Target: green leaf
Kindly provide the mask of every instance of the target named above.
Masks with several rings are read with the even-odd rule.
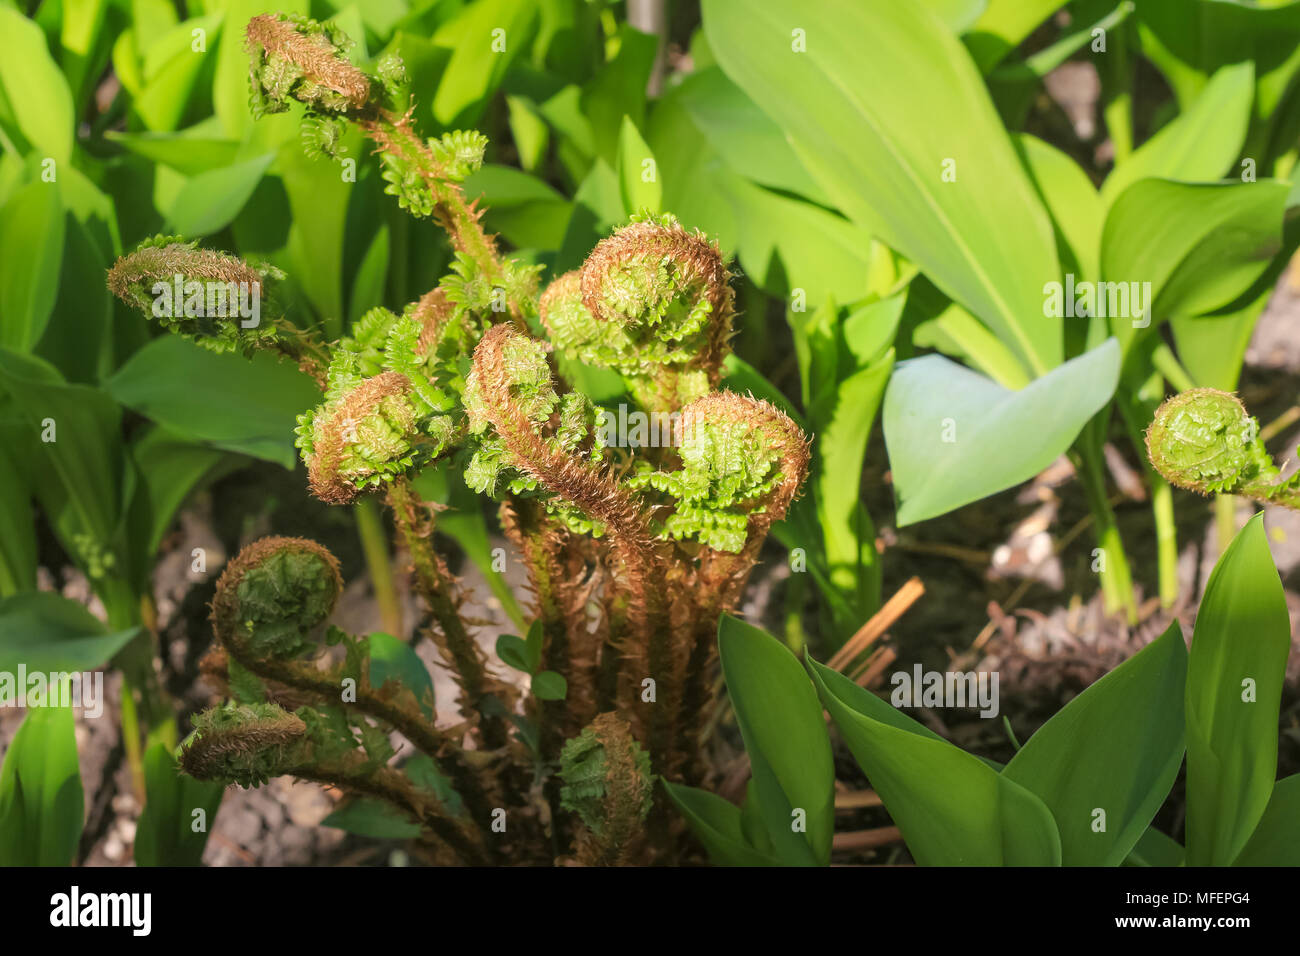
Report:
[[[964,39],[980,70],[987,73],[1018,46],[1040,24],[1064,4],[1064,0],[989,0],[987,8]]]
[[[500,84],[512,60],[528,46],[534,29],[536,6],[525,0],[485,0],[464,8],[458,17],[438,30],[433,37],[436,45],[452,48],[452,54],[440,81],[432,105],[435,118],[445,127],[473,125],[481,114],[490,96]]]
[[[120,438],[121,409],[103,391],[85,386],[64,384],[56,370],[45,361],[0,348],[0,388],[8,390],[21,423],[14,439],[32,488],[69,554],[81,561],[84,556],[75,539],[80,535],[88,536],[99,549],[108,549],[114,539],[122,509],[124,452]]]
[[[1009,391],[980,375],[937,355],[898,363],[885,395],[883,418],[885,437],[899,505],[897,519],[900,527],[943,514],[1031,478],[1067,450],[1089,419],[1110,400],[1118,381],[1119,347],[1113,339],[1069,362],[1018,392]]]
[[[1125,861],[1125,865],[1134,866],[1146,866],[1177,867],[1183,864],[1185,853],[1183,847],[1170,837],[1152,827],[1148,827],[1139,840]]]
[[[369,680],[373,687],[380,688],[387,680],[394,680],[402,687],[411,691],[426,717],[431,720],[435,719],[435,689],[428,670],[413,648],[408,644],[387,633],[377,632],[366,637],[370,657]]]
[[[151,559],[180,506],[203,479],[238,468],[242,460],[223,451],[187,440],[163,427],[152,426],[131,444],[129,451],[135,466],[136,480],[130,513],[133,541],[143,562]]]
[[[1061,839],[1063,866],[1118,866],[1136,845],[1173,785],[1183,758],[1183,708],[1187,655],[1181,631],[1175,621],[1163,636],[1085,689],[1045,724],[1021,747],[1002,773],[1042,799],[1054,816]]]
[[[1060,865],[1062,844],[1049,809],[1037,796],[977,758],[930,733],[896,719],[901,716],[892,707],[829,668],[810,661],[821,698],[844,739],[900,830],[913,857],[919,865]]]
[[[1095,279],[1099,268],[1099,255],[1104,215],[1104,209],[1097,191],[1086,172],[1067,154],[1048,143],[1028,134],[1020,134],[1016,139],[1016,145],[1029,174],[1051,214],[1058,236],[1058,247],[1064,246],[1065,261],[1072,259],[1080,278]]]
[[[1208,316],[1175,316],[1169,321],[1180,362],[1197,385],[1231,391],[1237,390],[1245,354],[1257,322],[1273,293],[1275,284],[1269,282],[1253,300],[1238,309]]]
[[[1269,801],[1259,822],[1247,843],[1234,862],[1233,866],[1300,866],[1300,774],[1294,774],[1275,783]]]
[[[5,754],[0,773],[0,866],[67,866],[72,864],[83,827],[84,795],[79,770],[72,708],[67,706],[31,708]]]
[[[1117,197],[1106,219],[1101,246],[1101,278],[1119,283],[1150,282],[1151,310],[1156,318],[1202,315],[1232,302],[1262,274],[1281,247],[1282,221],[1290,184],[1279,181],[1248,183],[1193,184],[1147,179],[1136,182]],[[1127,349],[1137,334],[1129,317],[1121,317],[1110,326]]]
[[[619,138],[618,165],[617,169],[624,210],[629,216],[645,211],[658,215],[662,207],[662,188],[654,155],[631,119],[625,116],[622,122]]]
[[[293,448],[293,430],[297,415],[320,402],[320,394],[309,376],[265,353],[256,353],[249,360],[235,354],[216,354],[177,336],[162,336],[138,351],[106,384],[107,391],[121,403],[186,438],[291,467],[297,458]]]
[[[777,866],[778,861],[754,849],[744,833],[741,808],[708,791],[662,780],[662,785],[708,853],[711,861],[716,865],[731,866]]]
[[[750,761],[763,819],[778,859],[786,865],[826,865],[829,859],[833,829],[833,768],[830,745],[815,694],[805,672],[791,652],[770,635],[729,615],[722,615],[718,639],[723,675]],[[801,833],[794,828],[801,819],[805,828]]]
[[[524,673],[535,674],[540,664],[542,645],[542,628],[540,618],[530,625],[527,639],[505,634],[499,636],[496,645],[497,655],[509,666]]]
[[[224,229],[239,213],[251,196],[274,158],[274,154],[269,153],[245,161],[199,173],[186,180],[167,210],[166,218],[176,232],[191,237],[206,236]]]
[[[1144,177],[1191,181],[1217,180],[1228,172],[1237,158],[1245,138],[1254,96],[1254,63],[1248,60],[1220,68],[1192,106],[1164,127],[1115,168],[1102,185],[1101,194],[1103,205],[1108,207],[1131,185]]]
[[[1222,555],[1212,573],[1198,612],[1189,656],[1186,695],[1187,741],[1187,806],[1186,839],[1188,865],[1229,865],[1239,855],[1261,818],[1270,799],[1277,767],[1279,705],[1290,643],[1290,621],[1281,582],[1271,557],[1261,512],[1251,519]]]
[[[195,98],[207,95],[206,85],[199,82],[202,75],[211,76],[211,61],[209,52],[194,50],[195,30],[205,30],[205,44],[216,44],[223,31],[223,13],[190,19],[178,24],[150,46],[142,62],[143,87],[133,96],[131,107],[147,128],[154,131],[174,130],[185,116]],[[242,25],[232,25],[232,31],[242,38]]]
[[[322,825],[336,828],[362,836],[380,839],[411,839],[419,836],[422,828],[386,801],[370,797],[357,797],[349,800],[322,821]]]
[[[0,599],[0,672],[16,673],[21,664],[30,673],[87,672],[103,666],[139,631],[136,627],[112,633],[81,604],[51,592],[33,591]]]
[[[540,700],[564,700],[567,694],[567,683],[564,677],[557,672],[546,670],[533,675],[531,685],[531,693]]]
[[[64,77],[50,55],[41,28],[14,8],[0,6],[0,34],[6,38],[5,55],[0,58],[0,130],[23,153],[31,152],[55,161],[56,169],[71,160],[76,126],[72,96]]]
[[[227,167],[236,163],[241,147],[237,141],[197,135],[208,125],[202,122],[197,126],[181,132],[144,132],[130,133],[112,130],[105,131],[105,138],[121,145],[131,152],[152,162],[165,165],[186,176],[196,176],[210,170]]]
[[[851,0],[817,0],[802,5],[796,16],[782,0],[759,0],[744,4],[704,0],[704,29],[723,69],[784,131],[804,165],[835,204],[852,220],[918,265],[941,289],[991,327],[1039,375],[1061,363],[1061,322],[1043,318],[1040,289],[1059,274],[1050,221],[1021,167],[973,63],[951,31],[932,12],[915,3],[861,4]],[[793,50],[792,30],[806,31],[806,53]],[[864,51],[862,37],[870,37],[870,51]]]
[[[0,343],[23,351],[30,350],[40,339],[55,305],[63,256],[65,222],[59,187],[56,183],[34,181],[16,191],[0,210],[0,262],[6,264],[0,282]]]
[[[133,855],[138,866],[199,866],[210,833],[224,793],[224,786],[219,782],[202,782],[180,772],[174,749],[161,739],[156,739],[143,754],[147,800],[137,823]]]
[[[32,519],[32,491],[26,476],[6,443],[0,443],[0,507],[0,599],[22,591],[34,590],[36,586],[37,549],[35,525]],[[0,417],[7,412],[6,404],[0,401]]]

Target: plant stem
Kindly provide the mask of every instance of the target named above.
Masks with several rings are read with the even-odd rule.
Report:
[[[1169,608],[1177,601],[1179,589],[1177,573],[1178,548],[1172,490],[1171,485],[1156,473],[1150,471],[1152,505],[1157,541],[1158,576],[1159,592],[1162,608]]]
[[[141,736],[134,697],[134,689],[132,681],[124,676],[121,692],[120,713],[122,741],[131,776],[133,789],[139,806],[143,808],[147,795],[145,776],[142,757]]]
[[[382,624],[387,632],[400,639],[404,639],[402,608],[397,596],[385,532],[379,509],[373,498],[362,497],[354,504],[354,513],[365,559],[370,574],[376,600],[379,606]]]
[[[1131,573],[1114,513],[1107,498],[1099,443],[1082,439],[1071,454],[1093,515],[1096,538],[1101,551],[1102,560],[1099,569],[1106,610],[1109,614],[1123,609],[1130,624],[1137,623],[1137,610],[1132,588]],[[1085,429],[1094,427],[1091,422]]]
[[[1217,545],[1217,554],[1222,555],[1237,533],[1236,520],[1236,496],[1229,494],[1217,494],[1214,500],[1214,504]]]
[[[500,684],[488,675],[486,656],[470,634],[458,610],[458,600],[453,593],[451,575],[432,547],[432,520],[405,480],[399,478],[390,485],[388,497],[396,525],[410,554],[418,588],[433,616],[436,626],[432,633],[442,655],[462,689],[460,703],[465,716],[479,715],[477,729],[486,748],[497,749],[508,741],[508,729],[501,716],[487,711],[484,698],[493,691],[501,691]]]

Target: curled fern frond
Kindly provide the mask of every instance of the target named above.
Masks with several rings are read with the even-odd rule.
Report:
[[[291,99],[323,112],[343,112],[365,106],[371,95],[370,79],[347,60],[345,54],[351,43],[346,34],[334,27],[304,17],[266,14],[251,18],[246,30],[246,46],[250,55],[253,112],[255,116],[287,110]]]
[[[1185,391],[1168,399],[1158,409],[1146,434],[1148,456],[1156,470],[1172,484],[1203,494],[1237,494],[1296,508],[1298,478],[1279,481],[1280,473],[1259,436],[1259,424],[1236,395],[1209,388],[1198,388]]]
[[[560,806],[578,815],[588,831],[579,842],[578,861],[588,865],[610,865],[622,862],[630,856],[652,804],[653,780],[650,757],[633,737],[628,723],[614,713],[605,713],[593,720],[579,735],[566,743],[561,754],[559,776],[564,782],[560,792]]]
[[[198,780],[218,780],[237,784],[246,788],[259,786],[271,778],[293,772],[306,762],[305,741],[307,726],[301,718],[273,704],[241,704],[228,703],[197,715],[194,719],[194,730],[177,750],[182,771]]]
[[[680,424],[680,468],[670,472],[651,471],[647,465],[627,481],[630,488],[658,490],[674,503],[674,512],[663,521],[662,533],[677,540],[693,539],[718,551],[738,554],[752,539],[762,540],[771,524],[783,517],[806,476],[809,462],[808,441],[786,415],[767,402],[729,392],[716,392],[697,400],[684,408]]]
[[[253,542],[230,561],[217,583],[211,615],[218,638],[225,644],[260,659],[287,660],[303,657],[318,648],[316,636],[332,613],[343,586],[336,557],[320,545],[304,538],[269,537]]]
[[[661,392],[643,399],[648,405],[676,407],[702,395],[717,384],[734,313],[729,277],[718,248],[699,233],[688,232],[671,216],[632,222],[598,244],[578,272],[559,277],[546,291],[541,302],[541,317],[555,345],[581,362],[616,369],[633,380],[644,380],[643,392]]]

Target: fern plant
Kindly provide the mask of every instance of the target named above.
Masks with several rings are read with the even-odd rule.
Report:
[[[442,728],[434,721],[432,686],[410,647],[383,635],[351,635],[328,624],[342,585],[336,560],[315,542],[281,538],[259,540],[235,557],[220,579],[212,610],[216,643],[203,668],[225,687],[229,701],[198,716],[179,756],[189,775],[251,787],[282,773],[335,785],[359,800],[377,801],[419,828],[418,844],[432,861],[450,863],[668,863],[683,858],[683,829],[653,787],[655,774],[677,784],[700,784],[710,773],[701,739],[713,696],[718,619],[736,604],[772,523],[783,518],[808,469],[808,441],[787,416],[763,401],[717,389],[734,313],[728,272],[716,246],[670,217],[640,216],[598,244],[581,268],[539,290],[540,268],[502,256],[460,183],[481,164],[486,140],[473,130],[426,141],[412,126],[412,101],[400,60],[387,56],[368,74],[344,58],[348,40],[335,28],[296,16],[256,16],[247,27],[254,115],[304,106],[303,143],[310,155],[334,156],[346,123],[359,129],[376,146],[388,192],[413,216],[433,219],[447,234],[455,254],[449,275],[399,314],[375,307],[340,341],[324,342],[278,315],[253,327],[207,316],[163,317],[167,329],[216,351],[270,350],[297,363],[320,383],[325,400],[299,417],[296,435],[313,494],[329,504],[382,495],[428,611],[427,634],[459,686],[460,725]],[[498,656],[533,677],[529,692],[502,678],[459,609],[464,595],[432,542],[437,510],[417,493],[413,476],[442,462],[463,470],[468,486],[498,502],[502,528],[527,565],[535,619],[526,639],[502,637]],[[121,299],[149,312],[159,283],[251,283],[268,304],[275,270],[160,236],[115,263],[108,284]],[[670,421],[672,441],[653,448],[611,444],[592,400],[556,374],[556,357],[618,371],[643,412]],[[390,732],[398,731],[418,753],[397,767]]]

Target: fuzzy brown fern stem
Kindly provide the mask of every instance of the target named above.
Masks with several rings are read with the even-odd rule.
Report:
[[[510,315],[522,328],[532,300],[531,273],[516,270],[503,260],[493,237],[485,232],[476,203],[467,201],[459,182],[480,160],[485,141],[476,134],[452,135],[431,143],[421,138],[412,125],[413,105],[400,59],[391,56],[379,61],[378,76],[371,76],[351,64],[343,53],[352,42],[335,27],[300,18],[269,14],[253,17],[245,32],[250,55],[256,113],[284,110],[290,98],[307,105],[316,147],[328,154],[338,142],[340,121],[351,122],[377,146],[391,191],[413,215],[431,217],[445,230],[456,252],[473,265],[478,277],[504,290]]]
[[[513,398],[512,389],[521,374],[531,374],[530,340],[503,324],[486,332],[474,353],[475,399],[478,411],[493,427],[513,467],[524,473],[581,515],[598,523],[608,536],[616,563],[614,587],[626,597],[628,633],[619,643],[626,663],[623,692],[633,680],[639,690],[642,678],[654,678],[658,696],[649,717],[649,742],[653,758],[666,756],[670,746],[671,726],[675,710],[674,688],[665,680],[671,672],[672,646],[669,632],[666,595],[655,579],[663,549],[653,533],[648,512],[634,494],[623,487],[609,470],[578,456],[543,435],[525,408]]]
[[[548,516],[537,500],[522,498],[503,502],[500,513],[504,533],[520,552],[527,568],[535,615],[542,628],[542,648],[539,669],[555,671],[565,678],[568,691],[564,700],[539,702],[538,725],[543,758],[555,759],[563,739],[579,731],[597,712],[596,677],[599,654],[599,637],[588,620],[586,609],[591,587],[587,572],[587,562],[576,536]]]
[[[485,703],[489,694],[496,697],[502,709],[511,708],[514,690],[490,674],[486,656],[470,632],[460,612],[461,599],[450,571],[432,546],[433,520],[429,508],[421,502],[404,479],[398,479],[389,486],[388,501],[411,560],[418,590],[430,611],[435,625],[430,633],[461,691],[458,701],[462,714],[475,722],[475,732],[486,749],[498,749],[508,742],[508,728],[503,718]]]

